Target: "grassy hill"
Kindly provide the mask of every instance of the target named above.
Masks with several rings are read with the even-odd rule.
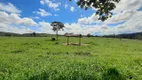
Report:
[[[137,39],[142,40],[142,32],[139,32],[135,33],[129,33],[125,34],[127,33],[123,34],[113,35],[105,35],[102,37],[111,38],[119,38],[132,39]]]
[[[47,37],[55,35],[54,34],[40,33],[34,33],[36,32],[30,33],[25,33],[21,34],[17,33],[5,32],[0,32],[0,36],[4,36],[13,37]]]
[[[135,40],[123,39],[120,41],[119,39],[107,38],[98,38],[94,37],[86,38],[88,37],[82,38],[82,46],[72,45],[67,46],[66,43],[66,38],[64,37],[59,37],[59,44],[56,44],[56,41],[51,41],[51,39],[46,37],[0,37],[0,80],[131,80],[129,79],[136,80],[142,80],[142,41],[138,40]],[[78,43],[78,38],[76,38],[72,37],[71,39],[70,37],[70,43]]]

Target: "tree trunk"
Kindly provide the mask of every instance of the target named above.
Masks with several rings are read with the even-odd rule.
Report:
[[[81,46],[81,35],[79,38],[79,46]]]
[[[69,45],[69,35],[67,38],[67,45]]]
[[[57,44],[58,42],[58,29],[56,32]]]

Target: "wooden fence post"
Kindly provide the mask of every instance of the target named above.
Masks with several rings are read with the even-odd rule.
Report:
[[[69,35],[67,38],[67,45],[69,45]]]
[[[82,35],[80,33],[79,38],[79,46],[81,46],[81,39]]]

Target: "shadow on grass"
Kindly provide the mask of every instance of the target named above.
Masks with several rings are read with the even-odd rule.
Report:
[[[102,76],[102,80],[126,80],[126,77],[124,75],[120,74],[120,72],[115,68],[109,68]]]
[[[79,55],[90,56],[92,54],[89,52],[82,52],[78,51],[80,52],[74,52],[75,55]]]
[[[21,45],[31,45],[40,46],[41,44],[37,42],[33,42],[31,43],[24,43]]]
[[[49,74],[45,72],[43,73],[38,75],[32,76],[27,80],[49,80]]]
[[[82,74],[78,71],[76,71],[68,75],[63,74],[59,74],[55,71],[54,71],[51,73],[50,74],[45,72],[39,75],[32,76],[27,80],[98,80],[92,75],[88,75]]]
[[[45,72],[41,74],[33,76],[32,76],[27,80],[126,80],[126,76],[123,75],[119,73],[119,71],[115,68],[111,68],[109,69],[104,73],[102,74],[102,78],[100,77],[95,76],[94,74],[90,74],[88,75],[83,72],[83,73],[79,71],[72,71],[71,73],[67,74],[61,73],[63,74],[58,73],[58,71],[56,70],[54,70],[48,73],[49,72]]]
[[[90,45],[98,46],[99,44],[93,42],[89,42],[86,44],[92,44]]]
[[[63,54],[70,55],[70,54],[83,56],[91,56],[91,53],[89,52],[77,51],[79,52],[46,52],[46,54],[53,55],[62,55]]]
[[[26,51],[23,50],[14,50],[16,51],[11,51],[11,53],[22,53]]]

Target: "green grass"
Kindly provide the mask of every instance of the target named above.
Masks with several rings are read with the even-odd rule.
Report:
[[[71,45],[67,46],[65,45],[66,39],[65,37],[59,37],[59,44],[56,44],[56,41],[51,41],[51,38],[47,37],[0,37],[0,80],[142,80],[142,41],[136,40],[123,39],[121,42],[119,39],[107,38],[84,38],[82,39],[82,43],[87,45],[79,46]],[[78,38],[70,38],[71,43],[78,43]]]

